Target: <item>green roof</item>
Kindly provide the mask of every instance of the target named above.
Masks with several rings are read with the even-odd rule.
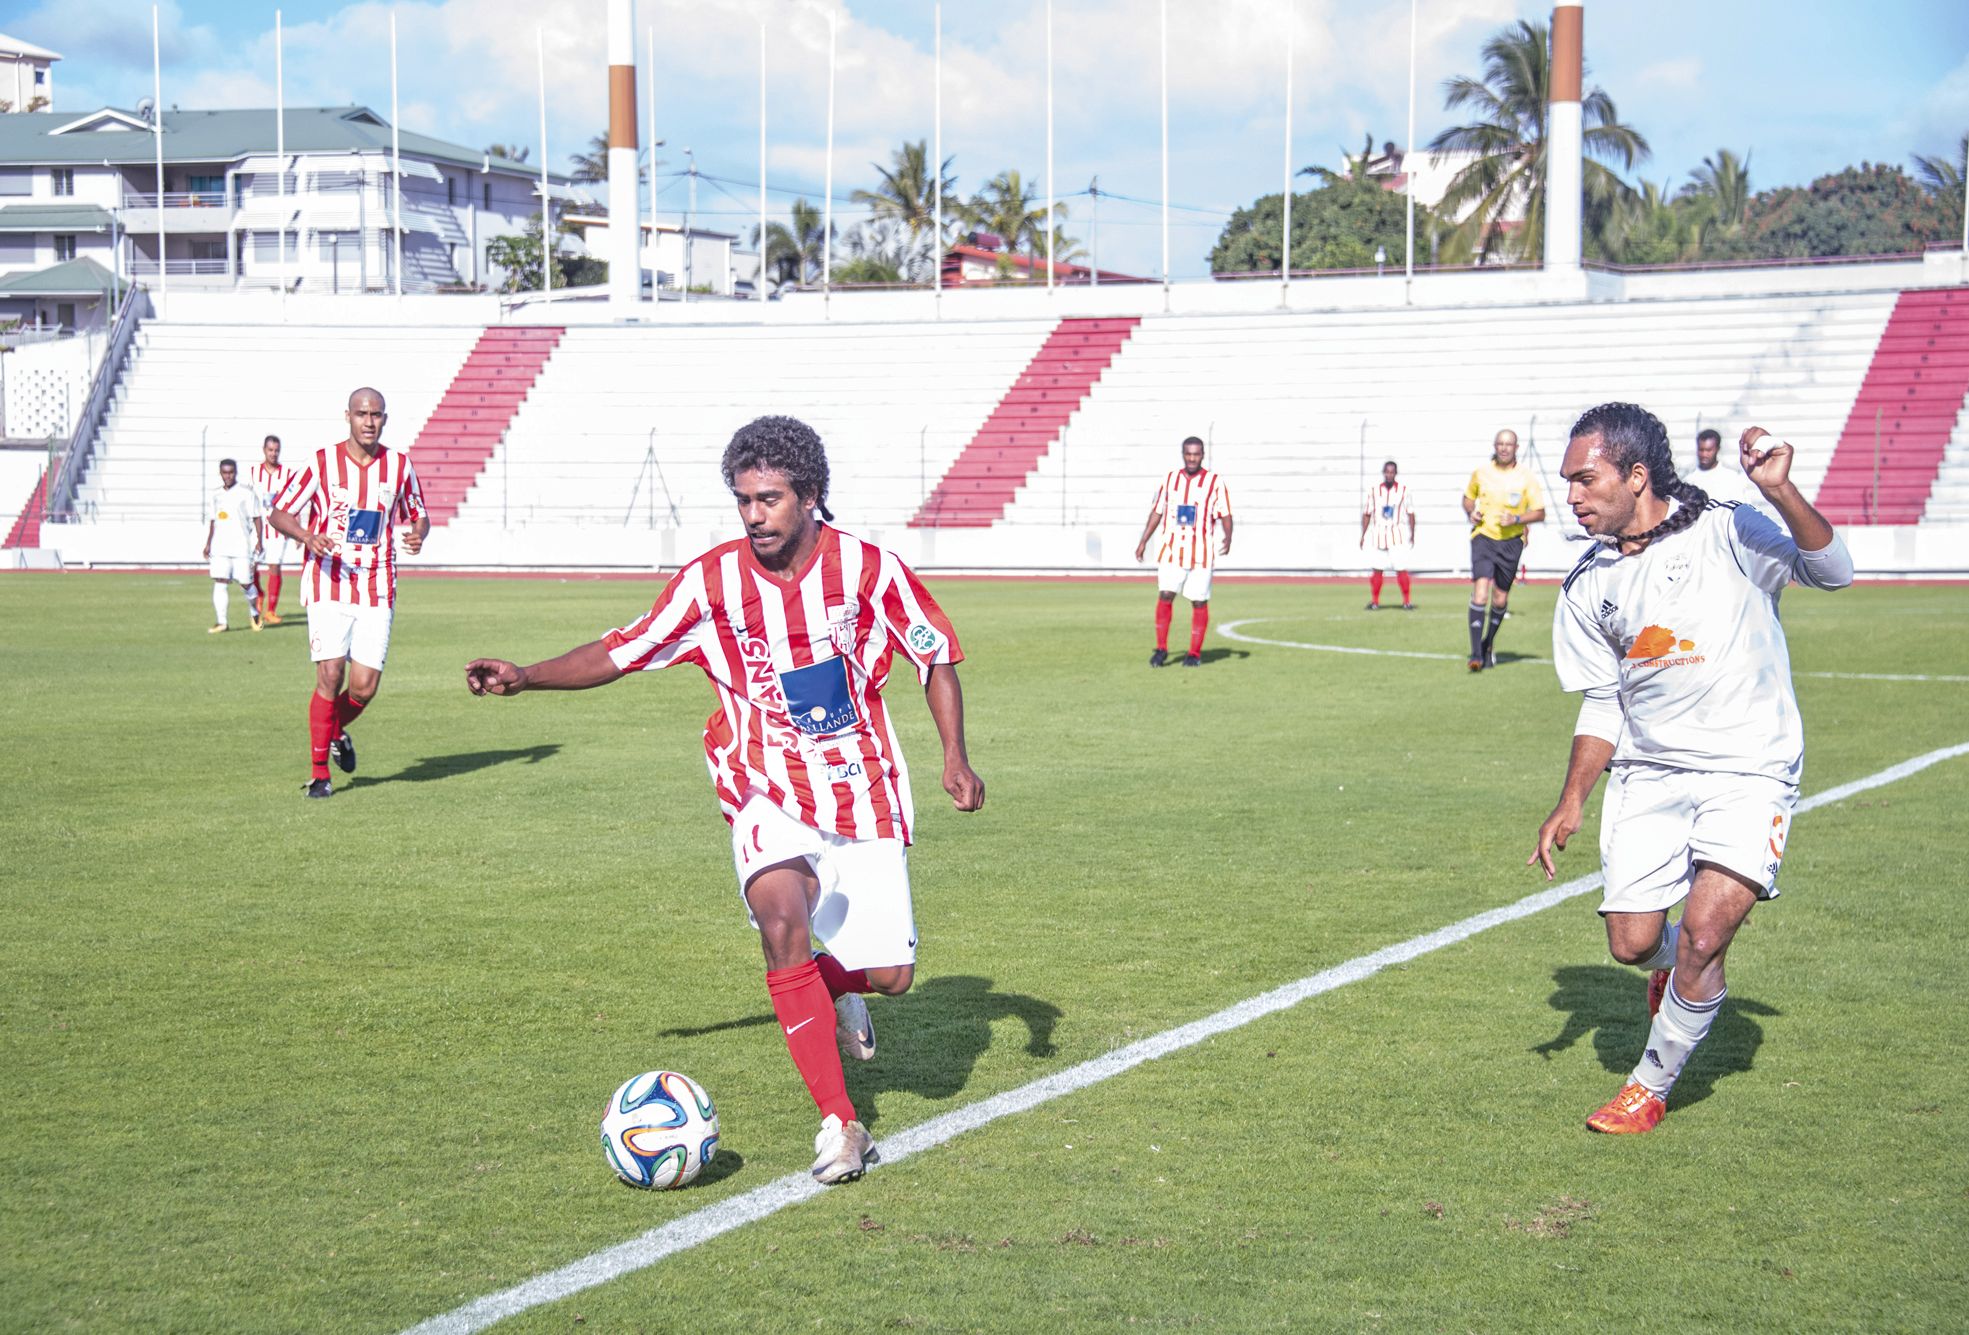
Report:
[[[105,295],[112,291],[114,279],[110,271],[91,259],[81,258],[36,271],[17,273],[0,279],[0,297]]]
[[[0,116],[0,164],[149,165],[156,151],[153,133],[132,111],[104,107],[94,112],[39,112]],[[230,162],[251,155],[273,153],[276,146],[276,111],[269,109],[166,111],[162,116],[164,161],[172,163]],[[289,108],[284,112],[284,147],[289,153],[389,152],[392,134],[386,120],[364,106]],[[402,151],[419,157],[478,170],[488,159],[482,151],[406,130],[401,132]],[[496,171],[538,178],[538,169],[495,156],[489,160]],[[124,128],[82,129],[92,123]],[[565,183],[566,174],[549,172],[551,178]]]
[[[0,206],[0,233],[25,232],[70,232],[108,230],[111,221],[109,213],[99,206],[83,204],[65,205],[16,205]]]

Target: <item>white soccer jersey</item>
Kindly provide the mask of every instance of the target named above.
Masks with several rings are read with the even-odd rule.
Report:
[[[1713,501],[1734,502],[1754,506],[1771,518],[1767,502],[1760,491],[1739,468],[1720,461],[1716,467],[1706,471],[1698,468],[1684,476],[1684,480],[1702,489]]]
[[[373,607],[393,607],[396,587],[396,526],[416,523],[425,513],[416,472],[405,453],[379,445],[376,455],[366,466],[353,460],[342,442],[316,451],[304,468],[296,472],[278,498],[278,508],[294,516],[306,531],[326,533],[336,540],[336,547],[325,557],[308,550],[301,569],[303,605],[326,601]]]
[[[1383,551],[1410,545],[1412,511],[1409,487],[1398,481],[1391,486],[1385,483],[1378,483],[1369,490],[1364,511],[1370,517],[1365,539],[1369,547]]]
[[[1567,577],[1555,611],[1554,661],[1563,688],[1569,692],[1615,687],[1625,722],[1613,762],[1640,762],[1694,770],[1758,774],[1796,785],[1802,772],[1803,736],[1778,609],[1780,592],[1793,580],[1817,588],[1840,588],[1851,582],[1851,566],[1841,539],[1807,559],[1787,533],[1751,508],[1712,502],[1689,529],[1652,542],[1638,554],[1622,555],[1612,546],[1596,544]]]
[[[1204,469],[1193,475],[1180,468],[1169,473],[1155,495],[1151,507],[1162,514],[1162,541],[1157,559],[1158,565],[1172,565],[1187,569],[1212,569],[1217,552],[1215,529],[1219,522],[1232,519],[1228,488],[1214,472]]]
[[[256,522],[262,516],[258,500],[250,487],[238,482],[231,488],[218,487],[211,493],[210,505],[213,524],[211,546],[212,556],[249,557],[259,546]]]

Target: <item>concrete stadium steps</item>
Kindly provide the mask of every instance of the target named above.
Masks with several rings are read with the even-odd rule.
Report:
[[[19,510],[13,517],[4,540],[0,542],[0,550],[18,548],[34,548],[39,546],[40,529],[45,515],[43,486],[46,470],[37,471],[32,488],[24,494]]]
[[[1923,523],[1969,523],[1969,400],[1966,400],[1955,421],[1922,516]]]
[[[1498,428],[1516,429],[1545,484],[1552,529],[1571,528],[1557,471],[1570,423],[1587,407],[1616,398],[1640,403],[1664,419],[1684,469],[1691,472],[1697,427],[1716,426],[1730,441],[1746,424],[1784,431],[1802,446],[1797,472],[1808,495],[1817,484],[1895,300],[1895,293],[1665,301],[1616,305],[1146,319],[1092,391],[1060,443],[1040,460],[1001,522],[1021,526],[1140,527],[1158,478],[1178,462],[1178,441],[1192,433],[1208,440],[1210,466],[1225,474],[1243,531],[1357,532],[1364,495],[1384,459],[1395,458],[1416,496],[1419,525],[1462,528],[1461,491]]]
[[[1066,319],[1059,324],[911,520],[911,527],[988,527],[1000,519],[1017,492],[1075,414],[1140,322],[1138,317],[1102,319]]]
[[[1816,506],[1835,524],[1908,524],[1921,520],[1969,392],[1969,289],[1942,289],[1902,292],[1881,337],[1815,499]]]
[[[485,330],[418,435],[410,451],[425,505],[434,526],[444,525],[454,517],[565,332],[557,327],[497,327]]]
[[[733,505],[720,473],[721,456],[735,429],[764,414],[794,415],[817,429],[827,447],[831,473],[829,504],[842,524],[870,534],[905,524],[1056,326],[1052,320],[927,325],[570,327],[450,526],[492,531],[571,525],[597,530],[732,532]]]

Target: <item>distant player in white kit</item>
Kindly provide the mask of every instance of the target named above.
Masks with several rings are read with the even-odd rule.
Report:
[[[1561,470],[1575,517],[1598,542],[1567,577],[1555,611],[1554,659],[1562,687],[1584,695],[1559,804],[1540,828],[1532,861],[1554,876],[1553,856],[1582,825],[1584,804],[1602,771],[1611,768],[1601,821],[1605,924],[1613,957],[1650,971],[1651,1027],[1641,1060],[1617,1097],[1588,1117],[1588,1128],[1607,1133],[1646,1133],[1665,1115],[1667,1095],[1727,995],[1724,962],[1732,937],[1757,902],[1773,898],[1802,772],[1803,738],[1777,602],[1788,582],[1832,590],[1850,585],[1853,569],[1844,542],[1788,479],[1794,450],[1753,426],[1740,439],[1742,469],[1784,521],[1788,534],[1747,505],[1710,501],[1698,487],[1676,479],[1667,432],[1658,419],[1635,404],[1610,403],[1588,411],[1574,426]],[[1685,905],[1678,923],[1666,919],[1677,903]]]
[[[212,599],[216,619],[208,633],[224,633],[228,628],[228,584],[238,583],[247,599],[251,629],[258,632],[262,625],[254,572],[262,547],[262,511],[252,490],[238,483],[236,462],[228,457],[219,463],[220,486],[212,492],[209,504],[212,514],[203,553],[213,582]]]
[[[1416,519],[1408,486],[1398,480],[1398,465],[1391,460],[1384,463],[1381,481],[1369,490],[1362,517],[1361,548],[1370,553],[1373,564],[1370,577],[1370,600],[1365,609],[1371,612],[1380,610],[1379,600],[1384,583],[1384,571],[1391,566],[1395,569],[1404,611],[1412,611],[1410,570],[1415,544]]]
[[[293,541],[275,529],[266,534],[264,556],[258,574],[264,574],[263,621],[269,625],[279,625],[283,622],[277,611],[282,588],[283,565],[297,558],[299,548]],[[259,501],[263,516],[270,518],[276,501],[296,471],[280,462],[281,442],[278,436],[269,434],[263,440],[263,461],[251,470],[250,482]]]
[[[1165,666],[1174,598],[1180,593],[1192,604],[1192,625],[1189,651],[1183,661],[1185,667],[1197,668],[1208,623],[1208,608],[1215,558],[1230,552],[1233,526],[1228,488],[1217,474],[1203,468],[1205,445],[1201,439],[1190,435],[1181,444],[1183,467],[1167,474],[1156,494],[1135,555],[1138,562],[1143,561],[1150,538],[1159,527],[1163,536],[1157,557],[1158,595],[1155,618],[1156,646],[1149,661],[1152,667]],[[1222,548],[1216,545],[1215,528],[1222,526]]]
[[[719,704],[706,723],[702,746],[720,809],[730,825],[739,892],[762,939],[767,990],[795,1068],[822,1115],[811,1176],[828,1186],[858,1178],[879,1156],[847,1093],[837,1043],[864,1061],[875,1056],[875,1039],[863,993],[901,995],[912,985],[917,943],[907,864],[915,819],[909,778],[882,693],[898,653],[919,678],[943,747],[942,785],[960,812],[982,807],[985,786],[968,762],[956,664],[964,658],[951,624],[919,580],[894,554],[832,527],[826,505],[828,466],[821,440],[808,425],[789,417],[763,417],[736,432],[721,462],[747,536],[711,549],[673,577],[648,613],[586,645],[524,668],[503,660],[478,658],[466,666],[467,686],[476,695],[592,688],[636,672],[689,664],[709,677]]]

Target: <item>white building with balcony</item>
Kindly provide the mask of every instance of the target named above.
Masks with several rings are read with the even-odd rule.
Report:
[[[0,113],[21,113],[54,109],[53,64],[63,58],[57,53],[0,33]]]
[[[412,132],[401,131],[400,176],[389,124],[366,107],[288,108],[278,128],[274,110],[166,111],[155,126],[144,113],[105,108],[82,114],[39,113],[0,116],[0,324],[89,328],[105,321],[114,287],[135,280],[154,289],[276,287],[327,293],[395,290],[399,252],[404,292],[492,288],[503,276],[488,253],[497,238],[521,233],[540,208],[540,173],[527,165]],[[582,201],[563,176],[548,176],[556,200]]]

